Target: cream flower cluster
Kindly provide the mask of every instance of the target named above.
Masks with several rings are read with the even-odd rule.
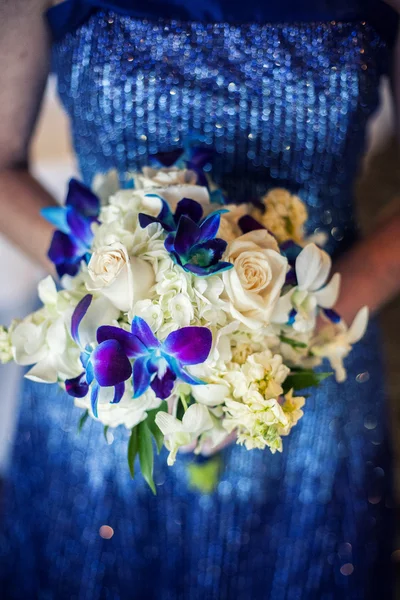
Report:
[[[308,243],[303,232],[308,213],[301,200],[284,189],[271,190],[263,199],[264,212],[249,205],[212,205],[208,188],[197,184],[197,175],[192,170],[174,168],[145,168],[142,173],[133,175],[134,188],[120,190],[116,174],[96,178],[95,191],[101,199],[100,214],[92,224],[93,242],[76,276],[63,276],[61,291],[50,276],[39,284],[39,294],[43,307],[8,329],[0,328],[0,360],[6,362],[12,358],[21,365],[32,365],[26,377],[36,381],[64,384],[82,373],[82,349],[94,350],[98,343],[96,331],[105,324],[129,332],[136,316],[144,320],[161,344],[173,332],[185,327],[206,327],[212,332],[212,347],[206,362],[187,367],[187,372],[200,383],[194,385],[177,380],[166,403],[150,388],[137,398],[129,380],[119,403],[113,403],[114,387],[101,387],[98,400],[97,419],[108,427],[124,426],[132,430],[156,411],[154,422],[170,451],[169,464],[173,463],[180,447],[191,447],[194,451],[209,453],[233,436],[248,449],[268,447],[272,452],[282,451],[282,440],[303,415],[304,397],[296,391],[315,383],[314,369],[325,358],[329,359],[340,381],[345,378],[343,360],[365,332],[369,312],[364,308],[349,329],[332,310],[339,294],[340,275],[330,278],[331,260],[328,254],[314,243]],[[217,236],[226,242],[222,260],[229,267],[202,277],[184,268],[166,245],[167,233],[157,219],[144,228],[140,223],[140,214],[158,218],[165,202],[173,215],[183,197],[193,200],[202,207],[204,217],[222,208]],[[78,304],[89,293],[94,298],[79,327],[80,347],[71,331],[71,318]],[[298,253],[294,263],[289,261],[280,245],[289,240],[298,245]],[[90,392],[74,402],[94,417]],[[258,227],[243,234],[240,220],[247,216],[258,221]],[[324,326],[316,329],[321,316]]]

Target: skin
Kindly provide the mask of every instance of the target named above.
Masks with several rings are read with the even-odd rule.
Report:
[[[0,55],[4,58],[1,71],[0,104],[0,231],[30,256],[52,270],[46,257],[53,230],[39,215],[40,208],[53,204],[54,200],[29,173],[29,147],[49,70],[50,39],[43,13],[53,3],[43,0],[1,0],[0,5]],[[400,207],[397,201],[390,212],[390,216],[382,219],[372,235],[368,236],[342,257],[335,267],[342,275],[342,289],[337,308],[347,323],[351,321],[361,306],[368,305],[374,313],[400,291]],[[394,75],[394,91],[398,106],[400,106],[400,41],[395,48]],[[391,0],[387,2],[400,13],[400,0]],[[400,133],[400,119],[397,126]]]

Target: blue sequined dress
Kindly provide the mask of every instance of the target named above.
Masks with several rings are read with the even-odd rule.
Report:
[[[384,599],[390,597],[390,502],[385,492],[390,476],[379,334],[374,323],[347,362],[349,377],[345,386],[330,380],[308,398],[304,418],[284,442],[284,453],[274,454],[233,446],[223,451],[224,471],[215,493],[205,496],[188,488],[186,465],[191,458],[180,455],[174,468],[167,468],[164,455],[157,460],[155,479],[159,493],[155,499],[140,478],[131,482],[126,463],[127,432],[120,428],[105,443],[101,425],[91,421],[78,436],[79,411],[60,389],[25,383],[13,464],[5,498],[0,541],[0,597],[5,599],[76,600],[117,600],[153,598],[168,600],[289,600]],[[216,148],[213,176],[234,197],[253,197],[274,186],[284,186],[299,194],[310,208],[310,231],[323,230],[329,235],[328,250],[335,253],[345,250],[357,237],[352,205],[352,186],[363,150],[365,123],[377,105],[379,77],[387,70],[390,43],[380,20],[364,19],[356,2],[281,1],[274,7],[252,0],[240,3],[226,0],[125,2],[67,1],[48,13],[55,36],[53,55],[60,96],[71,119],[73,138],[83,176],[88,184],[95,174],[116,167],[121,175],[146,164],[148,154],[178,148],[189,134]],[[378,8],[364,2],[365,17],[378,15]]]

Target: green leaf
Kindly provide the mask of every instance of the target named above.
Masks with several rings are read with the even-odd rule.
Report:
[[[217,455],[202,463],[193,463],[188,465],[189,484],[191,488],[199,491],[204,494],[209,494],[213,492],[219,482],[222,468],[222,461],[221,456]]]
[[[138,447],[140,466],[143,477],[148,484],[154,494],[156,495],[156,490],[153,478],[154,455],[152,441],[151,433],[146,421],[142,421],[137,427],[138,433]]]
[[[155,421],[156,415],[160,412],[167,412],[168,410],[167,404],[164,400],[161,405],[156,409],[148,411],[148,415],[146,421],[149,429],[155,440],[158,454],[160,452],[163,446],[164,440],[164,436]]]
[[[105,441],[108,443],[107,433],[108,433],[109,426],[107,424],[104,428],[103,434],[104,434]]]
[[[294,348],[307,348],[307,344],[302,342],[297,341],[287,337],[282,334],[280,337],[281,342],[285,343],[289,345]]]
[[[134,467],[135,459],[138,452],[138,428],[136,427],[132,429],[132,430],[128,446],[128,462],[130,473],[133,480],[135,474]]]
[[[288,392],[292,389],[296,391],[304,389],[310,387],[314,387],[319,386],[321,382],[333,374],[332,372],[321,373],[310,370],[296,370],[291,373],[286,379],[283,384],[283,389],[284,393]]]
[[[86,410],[85,411],[81,417],[80,418],[78,424],[78,433],[80,433],[81,432],[83,427],[89,416],[89,412],[90,411]]]

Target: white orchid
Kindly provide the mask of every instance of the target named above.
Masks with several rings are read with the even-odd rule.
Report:
[[[342,382],[346,380],[347,375],[343,363],[344,360],[351,351],[354,344],[361,340],[365,333],[368,324],[369,312],[368,307],[363,307],[357,314],[349,329],[343,321],[336,325],[331,323],[321,330],[315,341],[311,347],[311,352],[316,356],[323,358],[327,358],[335,372],[336,378],[338,382]]]
[[[332,263],[330,256],[314,244],[308,244],[300,253],[296,260],[295,267],[297,285],[279,299],[272,317],[274,323],[286,324],[291,318],[294,331],[305,332],[313,330],[316,325],[316,320],[318,313],[318,307],[329,309],[335,305],[339,294],[340,284],[340,276],[337,272],[326,286]]]
[[[156,423],[161,431],[166,436],[165,445],[170,451],[168,459],[168,464],[173,465],[175,461],[177,453],[180,447],[187,446],[196,440],[199,436],[213,427],[213,422],[206,406],[196,403],[189,406],[181,421],[168,413],[162,412],[157,413],[156,418]]]

